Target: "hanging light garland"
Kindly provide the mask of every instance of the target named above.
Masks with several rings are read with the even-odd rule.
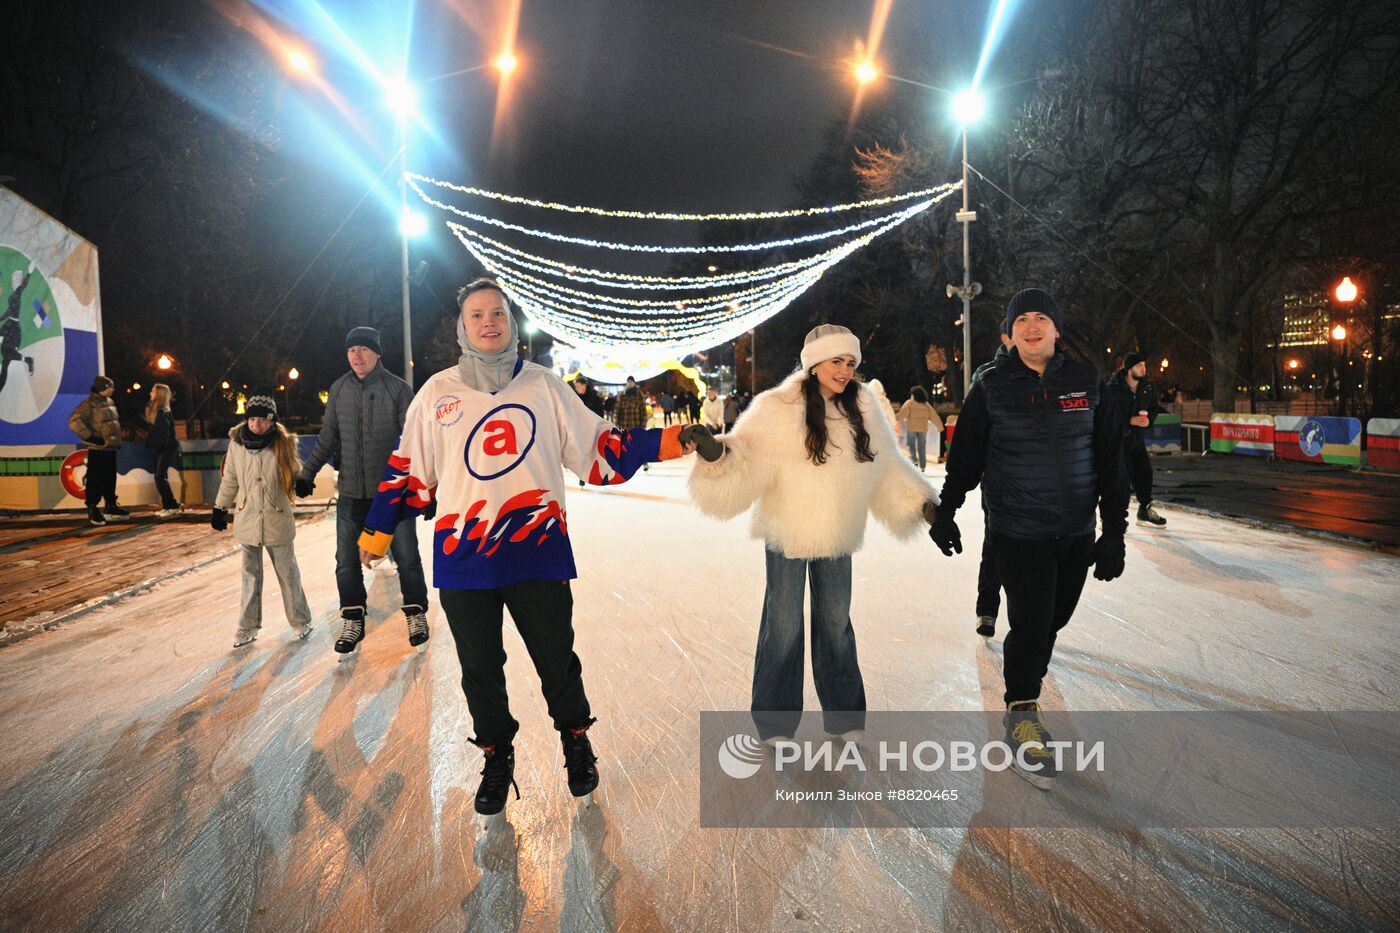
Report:
[[[756,252],[796,246],[842,236],[877,226],[893,217],[908,217],[921,212],[949,193],[951,189],[938,198],[921,201],[899,213],[868,219],[845,227],[792,237],[759,242],[717,246],[665,245],[626,243],[571,236],[511,223],[463,209],[431,198],[411,178],[409,183],[426,203],[464,218],[530,236],[558,242],[609,250],[644,253],[677,254],[713,254],[735,252]]]
[[[404,178],[424,202],[462,219],[445,222],[469,253],[500,283],[513,303],[541,330],[570,345],[592,352],[677,358],[724,343],[780,312],[821,278],[826,271],[878,237],[922,213],[961,187],[954,183],[885,198],[796,210],[718,214],[619,211],[541,201],[456,185],[413,173]],[[698,246],[628,243],[573,236],[507,222],[449,204],[429,195],[423,184],[533,208],[632,220],[703,221],[744,221],[817,216],[901,204],[902,208],[840,227],[758,242]],[[840,242],[808,255],[756,270],[721,272],[712,264],[709,275],[645,275],[577,265],[527,251],[487,235],[476,226],[485,225],[544,240],[608,251],[660,254],[706,254],[759,252],[792,248],[840,238]],[[582,289],[580,284],[621,291],[685,292],[671,297],[635,298]]]
[[[596,207],[549,202],[501,193],[475,187],[458,185],[416,173],[405,173],[405,177],[423,197],[423,192],[418,182],[462,193],[519,205],[578,214],[585,214],[622,219],[699,222],[720,221],[748,221],[808,217],[885,206],[926,197],[934,197],[960,188],[960,181],[911,192],[828,206],[754,212],[710,213],[691,213],[614,210]]]

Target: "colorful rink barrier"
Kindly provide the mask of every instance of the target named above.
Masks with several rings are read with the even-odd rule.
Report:
[[[1277,458],[1298,461],[1359,466],[1361,461],[1361,425],[1358,419],[1318,416],[1279,415],[1274,417],[1274,450]]]
[[[1274,454],[1274,416],[1242,413],[1216,413],[1211,416],[1210,429],[1210,448],[1212,452],[1227,453],[1266,457]]]
[[[1182,449],[1182,424],[1180,415],[1163,413],[1158,415],[1151,425],[1144,433],[1144,443],[1150,453],[1180,453]]]
[[[84,508],[87,451],[66,445],[0,447],[0,508],[23,511]],[[211,507],[218,493],[223,459],[229,440],[182,440],[179,467],[170,471],[168,478],[176,498],[186,507]],[[140,442],[127,442],[117,451],[117,497],[123,506],[159,505],[160,498],[154,483],[155,453]],[[312,499],[335,497],[335,472],[327,465],[318,475]],[[315,435],[299,437],[299,454],[304,459],[315,446]]]
[[[1400,470],[1400,419],[1371,418],[1366,424],[1367,446],[1367,465],[1373,468],[1387,470]]]

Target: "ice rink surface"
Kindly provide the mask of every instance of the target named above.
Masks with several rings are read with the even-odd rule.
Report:
[[[230,649],[239,603],[239,561],[232,557],[0,651],[0,928],[7,930],[1003,930],[1400,929],[1400,833],[1377,830],[1140,831],[963,829],[701,830],[698,811],[698,710],[746,709],[763,587],[762,544],[748,537],[747,517],[722,524],[699,516],[684,495],[685,464],[657,466],[621,488],[568,490],[568,524],[579,564],[574,616],[602,778],[597,807],[577,814],[533,670],[513,628],[506,636],[521,798],[508,804],[507,820],[483,831],[471,809],[481,756],[472,745],[452,639],[436,603],[428,652],[409,649],[394,574],[371,575],[371,628],[358,657],[340,664],[335,653],[334,518],[301,528],[296,548],[318,627],[308,643],[291,640],[270,567],[264,591],[265,630],[253,646]],[[1043,699],[1050,710],[1400,709],[1400,559],[1378,552],[1169,510],[1166,529],[1130,528],[1126,575],[1110,585],[1090,580],[1074,621],[1061,635]],[[855,569],[853,616],[870,708],[897,710],[1000,709],[1000,637],[987,644],[971,631],[982,513],[971,501],[960,516],[966,553],[947,560],[924,538],[898,543],[872,521]],[[1005,793],[1040,793],[1007,773]]]

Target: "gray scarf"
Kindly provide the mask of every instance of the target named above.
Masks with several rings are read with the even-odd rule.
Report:
[[[463,382],[469,387],[483,392],[494,393],[505,387],[513,378],[515,366],[519,360],[517,327],[513,314],[508,314],[510,333],[510,341],[504,349],[490,354],[469,343],[460,312],[457,317],[456,329],[457,341],[462,352],[458,364],[458,372]]]

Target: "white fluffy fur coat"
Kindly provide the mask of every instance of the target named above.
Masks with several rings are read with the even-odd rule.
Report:
[[[691,497],[703,513],[725,520],[753,507],[752,534],[788,557],[802,560],[851,554],[862,546],[868,511],[898,537],[910,537],[923,526],[922,504],[938,497],[921,473],[901,454],[889,423],[877,411],[875,397],[862,385],[857,396],[875,460],[863,464],[856,460],[853,432],[845,416],[829,403],[828,461],[820,466],[811,462],[805,448],[806,431],[801,380],[807,376],[799,371],[774,388],[756,396],[724,441],[729,451],[714,464],[697,457],[688,484]]]

